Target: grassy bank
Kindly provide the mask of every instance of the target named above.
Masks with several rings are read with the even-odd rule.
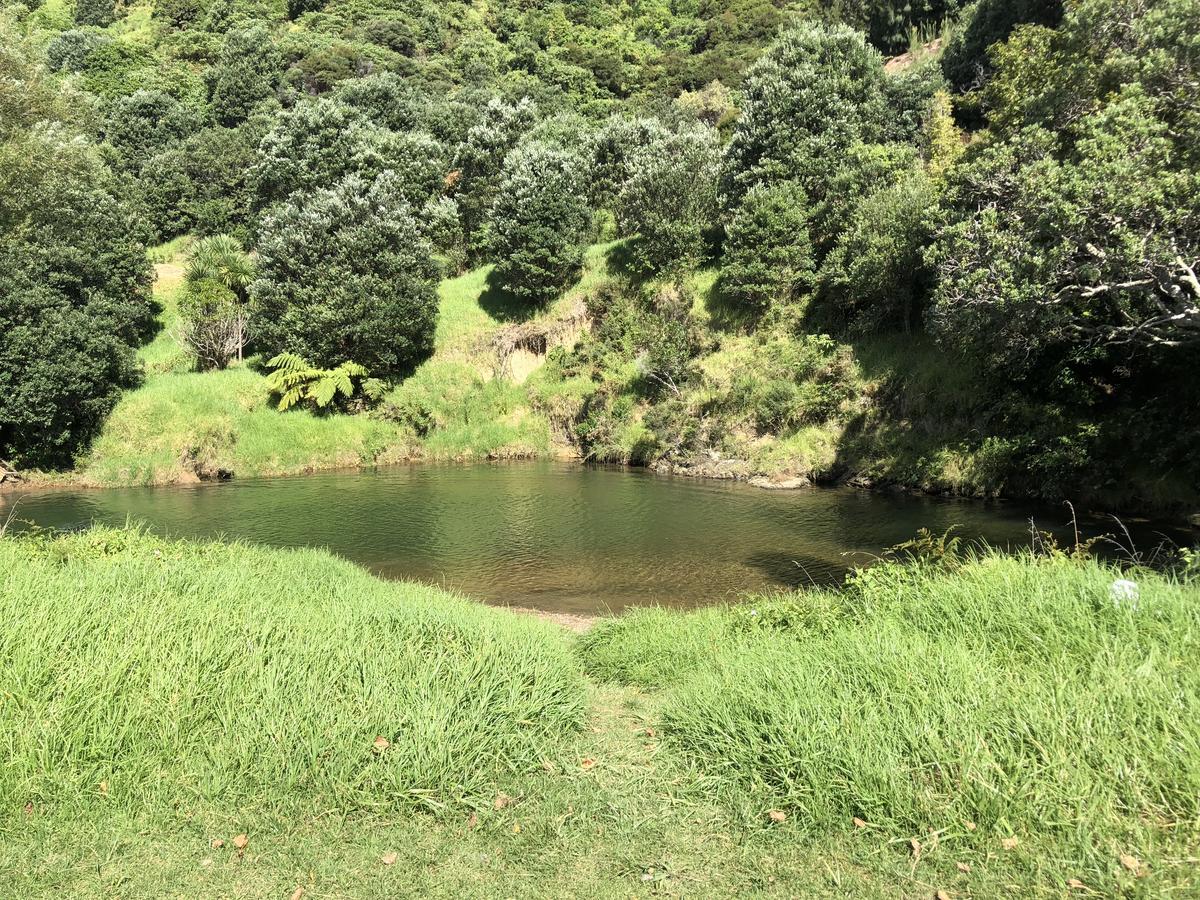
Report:
[[[0,783],[0,892],[7,896],[289,896],[302,887],[306,896],[829,896],[1064,896],[1076,882],[1099,896],[1183,896],[1196,889],[1195,862],[1200,844],[1200,587],[1139,571],[1137,607],[1110,599],[1116,570],[1087,561],[986,556],[947,568],[884,566],[858,576],[844,592],[789,594],[686,614],[649,609],[602,622],[584,637],[418,585],[382,582],[324,553],[168,542],[133,532],[102,530],[55,540],[0,539],[0,658],[4,665]]]

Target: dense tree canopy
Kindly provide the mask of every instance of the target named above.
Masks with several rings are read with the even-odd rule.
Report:
[[[430,244],[423,236],[396,175],[387,172],[370,182],[354,173],[332,187],[298,195],[269,214],[261,225],[259,275],[251,289],[257,343],[269,354],[293,352],[316,366],[332,368],[348,360],[361,364],[379,378],[403,373],[431,352],[436,315],[436,269]]]

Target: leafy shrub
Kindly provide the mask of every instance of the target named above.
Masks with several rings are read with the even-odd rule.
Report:
[[[527,303],[540,304],[552,299],[577,276],[582,267],[584,238],[591,216],[582,195],[577,162],[571,155],[532,141],[511,152],[504,163],[504,173],[490,217],[491,248],[496,260],[494,276],[509,294]]]
[[[190,279],[179,295],[178,306],[179,321],[176,327],[176,338],[189,353],[195,356],[198,369],[225,369],[232,360],[240,355],[246,339],[246,307],[229,287],[211,278]]]
[[[630,163],[630,174],[621,188],[617,203],[618,221],[626,233],[636,233],[640,239],[631,245],[634,261],[641,269],[652,273],[681,271],[698,265],[708,254],[717,211],[716,180],[719,162],[718,140],[713,129],[698,127],[678,134],[670,134],[637,152]]]
[[[414,218],[397,178],[388,172],[370,183],[352,174],[332,188],[294,197],[264,219],[259,247],[259,276],[250,289],[258,344],[272,354],[284,351],[301,356],[319,367],[334,367],[351,358],[384,379],[407,371],[431,353],[437,313],[436,281],[438,274],[431,247]]]
[[[97,49],[111,42],[112,38],[98,30],[84,29],[69,29],[56,35],[46,47],[46,63],[52,71],[63,71],[77,73],[84,69],[92,53]]]
[[[804,295],[811,287],[814,276],[813,250],[809,236],[807,198],[800,187],[789,181],[775,185],[755,187],[749,191],[727,228],[721,265],[720,287],[723,294],[757,311],[763,311],[774,303],[789,303]]]

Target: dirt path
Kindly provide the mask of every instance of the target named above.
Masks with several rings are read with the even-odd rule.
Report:
[[[578,614],[553,612],[539,609],[513,606],[511,607],[502,607],[513,613],[532,616],[554,623],[577,633],[583,633],[589,630],[601,617]]]

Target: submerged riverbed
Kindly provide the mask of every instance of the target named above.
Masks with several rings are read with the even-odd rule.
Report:
[[[583,614],[614,612],[633,605],[695,606],[734,598],[749,591],[837,582],[854,564],[862,564],[925,527],[938,534],[957,524],[961,535],[1011,547],[1030,543],[1030,522],[1073,540],[1067,508],[882,494],[845,489],[764,490],[737,483],[655,475],[643,471],[547,463],[406,466],[367,471],[172,487],[0,494],[0,521],[16,503],[16,519],[44,527],[71,528],[135,521],[172,537],[223,537],[285,547],[323,546],[386,577],[414,579],[450,588],[488,602]],[[1189,533],[1145,523],[1128,523],[1138,550],[1147,553],[1166,538],[1182,543]],[[1082,534],[1115,533],[1125,545],[1130,540],[1114,520],[1081,522]]]

